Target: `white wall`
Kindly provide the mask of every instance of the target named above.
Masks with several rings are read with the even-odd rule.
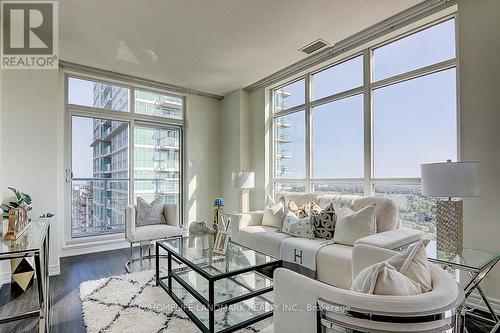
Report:
[[[225,205],[224,209],[229,212],[238,211],[238,202],[239,190],[232,187],[232,172],[247,171],[253,171],[250,161],[250,138],[258,134],[250,130],[254,128],[249,125],[249,107],[248,94],[240,89],[225,96],[221,104],[221,121],[222,119],[221,138],[222,155],[221,176],[222,196],[225,201]]]
[[[195,221],[202,221],[211,222],[213,210],[212,204],[214,199],[221,196],[220,177],[221,155],[221,121],[220,102],[216,99],[192,95],[187,97],[187,106],[186,129],[187,133],[186,144],[187,166],[188,177],[187,178],[187,223]]]
[[[462,160],[480,160],[481,179],[481,198],[464,199],[464,242],[466,246],[488,250],[500,251],[500,139],[500,26],[499,22],[500,12],[500,0],[459,0],[458,5],[459,61],[461,146]],[[498,265],[485,280],[484,284],[488,296],[500,299],[500,265]]]
[[[1,177],[3,181],[0,190],[5,200],[13,195],[6,187],[11,186],[31,195],[33,200],[31,216],[36,217],[46,212],[56,212],[57,208],[57,119],[56,112],[58,105],[58,72],[53,70],[3,70],[2,74],[1,127]],[[53,273],[58,271],[57,236],[58,224],[63,222],[57,215],[51,226],[50,259],[50,268]]]
[[[270,126],[269,112],[264,88],[261,88],[249,94],[249,125],[251,129],[251,134],[249,142],[250,152],[249,157],[250,169],[256,171],[256,188],[251,191],[250,200],[252,210],[263,210],[265,201],[265,193],[270,193],[269,190],[271,185],[268,172],[269,164],[269,154]]]

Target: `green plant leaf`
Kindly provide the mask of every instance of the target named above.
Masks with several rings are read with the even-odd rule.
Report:
[[[15,195],[18,202],[22,200],[22,193],[20,192],[16,189],[12,187],[8,187],[8,189],[10,189]]]

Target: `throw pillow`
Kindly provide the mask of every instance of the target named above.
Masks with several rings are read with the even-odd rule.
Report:
[[[295,237],[299,237],[313,239],[314,237],[314,224],[313,220],[311,216],[307,216],[303,218],[299,218],[291,212],[288,212],[285,216],[283,223],[282,232]]]
[[[140,227],[141,226],[151,225],[158,224],[167,224],[163,212],[164,202],[164,198],[160,197],[154,200],[151,204],[147,203],[143,198],[137,197],[137,205],[136,226]]]
[[[429,239],[424,239],[416,243],[412,244],[405,250],[388,259],[387,262],[398,271],[418,284],[421,288],[422,292],[427,292],[432,290],[432,281],[429,263],[426,254],[426,247],[429,242]]]
[[[329,206],[322,210],[319,214],[313,215],[314,217],[315,235],[317,238],[332,239],[334,235],[336,221],[337,219],[335,210],[333,202]]]
[[[376,233],[375,208],[374,204],[365,207],[357,211],[354,211],[350,208],[344,205],[336,209],[336,214],[337,218],[335,228],[334,238],[335,243],[352,246],[359,239]]]
[[[391,265],[385,261],[365,268],[354,278],[351,288],[354,291],[372,294],[383,295],[402,296],[417,295],[422,293],[419,284],[399,272]]]
[[[321,209],[316,203],[312,202],[307,203],[299,208],[297,205],[294,201],[290,201],[288,207],[289,211],[293,212],[298,218],[304,218],[310,215],[318,215],[321,211]]]
[[[281,201],[276,202],[269,197],[266,204],[267,207],[264,209],[264,213],[262,221],[262,225],[277,228],[282,228],[283,224],[283,218],[285,214],[283,205]]]

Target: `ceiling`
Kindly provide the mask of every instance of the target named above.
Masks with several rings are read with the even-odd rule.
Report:
[[[333,44],[418,3],[423,0],[198,0],[65,0],[60,2],[60,56],[62,60],[221,95],[246,86],[306,57],[304,53],[296,50],[320,37]]]

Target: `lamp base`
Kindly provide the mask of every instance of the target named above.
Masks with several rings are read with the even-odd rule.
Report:
[[[243,189],[241,189],[239,195],[239,212],[245,213],[249,211],[249,190],[245,188]]]
[[[461,200],[457,201],[447,200],[449,201],[437,201],[437,208],[436,220],[437,224],[437,250],[456,254],[463,250],[463,203]]]

